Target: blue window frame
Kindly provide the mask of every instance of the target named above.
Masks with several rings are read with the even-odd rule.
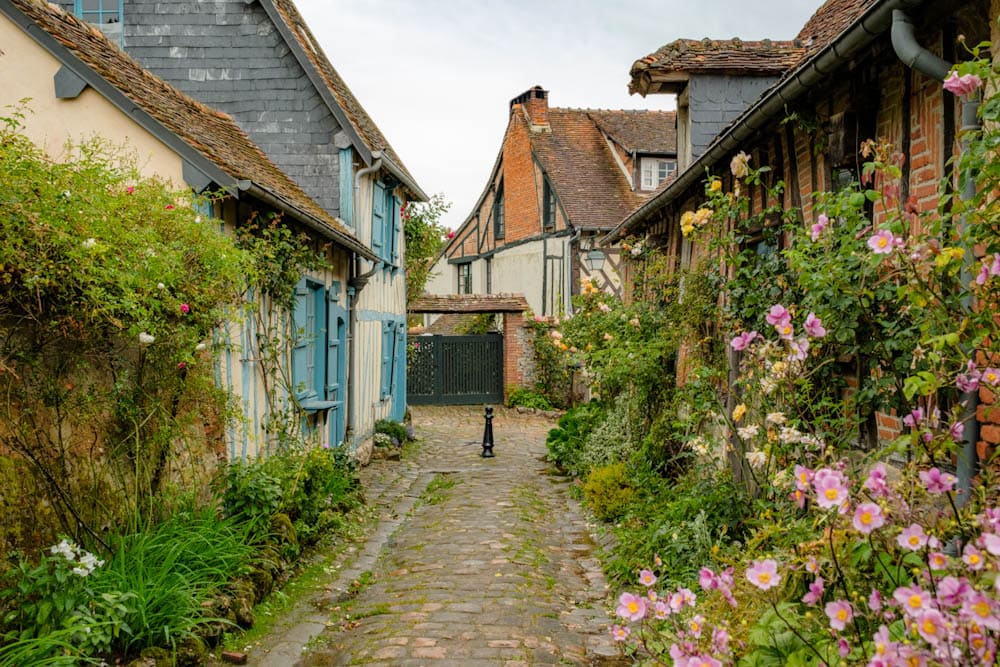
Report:
[[[372,249],[382,261],[385,269],[398,269],[400,264],[400,250],[402,243],[401,201],[393,195],[392,191],[379,181],[375,181],[373,188],[372,225]]]
[[[292,384],[295,396],[301,405],[307,409],[320,408],[316,403],[323,400],[325,393],[325,383],[327,364],[326,356],[327,352],[327,309],[326,292],[322,284],[309,280],[301,280],[296,289],[296,299],[293,317]]]
[[[74,14],[85,21],[97,25],[108,38],[120,44],[122,43],[123,5],[123,0],[74,0]]]

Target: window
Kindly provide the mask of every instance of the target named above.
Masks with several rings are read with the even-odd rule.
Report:
[[[677,163],[674,159],[652,158],[645,157],[641,159],[641,190],[654,190],[666,180],[676,174],[677,168]]]
[[[380,396],[383,400],[395,395],[400,389],[399,382],[402,370],[405,366],[405,358],[406,332],[405,323],[401,321],[386,320],[382,324],[381,363]],[[402,420],[402,414],[398,418]]]
[[[471,263],[463,263],[457,265],[458,277],[458,285],[457,292],[460,294],[472,294],[472,284]]]
[[[326,292],[322,284],[308,280],[302,280],[296,288],[295,310],[293,314],[292,385],[297,400],[308,409],[313,404],[324,399],[326,394],[327,310]]]
[[[486,286],[485,290],[487,294],[492,294],[492,257],[485,259]]]
[[[552,188],[548,179],[545,179],[543,189],[543,230],[550,231],[555,228],[556,220],[556,200]]]
[[[495,239],[501,239],[505,237],[505,226],[504,193],[502,182],[498,187],[494,198],[493,207],[494,235]]]
[[[401,220],[400,211],[401,203],[382,182],[376,181],[373,186],[372,219],[372,249],[384,263],[385,268],[398,268],[401,242]]]
[[[83,20],[96,25],[110,39],[120,44],[122,37],[122,27],[123,11],[122,0],[74,0],[74,13]]]

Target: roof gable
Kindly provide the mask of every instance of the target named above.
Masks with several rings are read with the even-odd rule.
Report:
[[[390,171],[399,171],[397,175],[416,195],[425,197],[393,148],[330,62],[301,15],[291,0],[259,0],[263,6],[303,68],[309,73],[310,79],[339,121],[353,136],[356,145],[366,162],[370,164],[375,153],[390,163]]]
[[[780,75],[796,64],[807,52],[800,41],[774,41],[766,39],[759,41],[744,41],[738,38],[726,40],[714,40],[706,38],[701,40],[679,39],[665,45],[655,52],[635,61],[630,70],[630,91],[645,94],[650,91],[651,81],[656,78],[683,79],[683,75],[692,73],[713,74],[727,74],[747,76],[769,76]]]
[[[594,110],[586,112],[601,131],[627,150],[636,153],[659,154],[675,154],[677,150],[677,137],[676,112],[672,111]]]
[[[44,48],[69,67],[75,75],[93,87],[182,157],[205,177],[234,193],[256,187],[258,197],[272,200],[272,204],[299,218],[321,233],[362,254],[370,254],[348,230],[309,197],[299,186],[280,170],[229,116],[203,105],[150,73],[112,43],[95,27],[42,0],[0,0],[0,9]]]
[[[633,191],[626,176],[616,162],[611,149],[595,118],[601,118],[607,123],[617,121],[617,129],[645,127],[648,123],[626,122],[625,113],[640,115],[646,112],[593,112],[589,110],[550,108],[548,114],[551,132],[530,133],[531,150],[548,178],[572,226],[583,229],[610,229],[625,215],[642,201],[642,196]],[[660,112],[650,112],[658,118],[666,120]],[[637,134],[627,138],[639,139]]]

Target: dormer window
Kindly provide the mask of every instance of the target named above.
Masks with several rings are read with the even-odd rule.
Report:
[[[641,190],[654,190],[667,180],[677,174],[677,163],[675,159],[671,158],[643,157],[640,162],[641,168]]]
[[[74,14],[83,20],[93,24],[97,27],[112,41],[121,44],[122,40],[123,0],[74,0]]]

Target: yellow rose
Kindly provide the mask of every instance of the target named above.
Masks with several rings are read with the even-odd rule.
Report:
[[[710,190],[713,192],[719,192],[722,188],[722,182],[718,179],[713,179],[710,184]]]
[[[737,423],[745,416],[747,410],[746,405],[741,403],[736,406],[733,411],[732,416],[733,421]]]

